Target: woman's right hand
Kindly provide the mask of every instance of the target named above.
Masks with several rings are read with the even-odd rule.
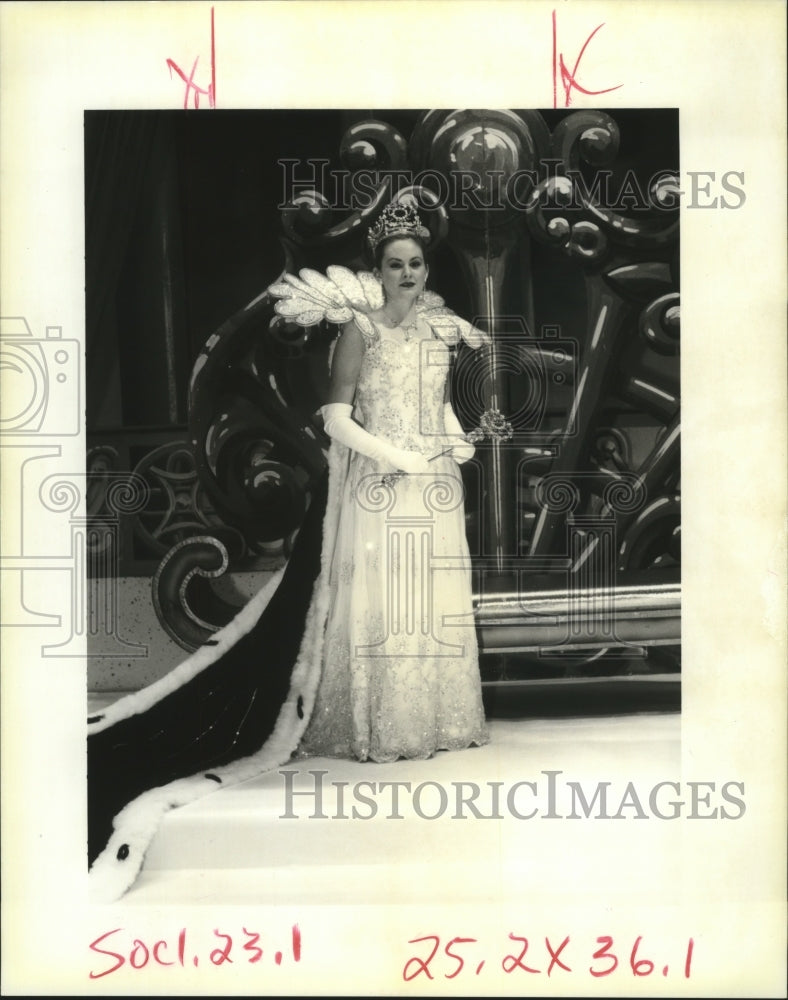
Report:
[[[395,448],[391,457],[392,463],[395,464],[396,468],[409,474],[422,474],[431,471],[431,467],[427,458],[421,452]]]

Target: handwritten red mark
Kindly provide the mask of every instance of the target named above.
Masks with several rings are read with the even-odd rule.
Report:
[[[524,964],[523,960],[529,948],[529,943],[527,938],[516,935],[510,932],[508,937],[514,941],[519,941],[522,945],[519,955],[515,956],[510,954],[505,956],[502,962],[502,967],[505,972],[510,973],[517,969],[534,974],[538,974],[541,972]]]
[[[123,956],[98,946],[107,938],[119,932],[122,928],[116,928],[96,938],[90,945],[91,950],[103,955],[107,955],[118,960],[116,964],[109,968],[99,973],[91,971],[89,975],[91,979],[100,978],[115,971],[125,963],[125,959]],[[154,948],[154,954],[158,950]]]
[[[423,960],[416,957],[411,957],[405,965],[403,972],[403,977],[406,981],[410,981],[418,975],[424,973],[429,979],[433,979],[433,976],[429,969],[429,965],[435,956],[439,946],[440,938],[434,935],[429,935],[422,937],[408,940],[408,944],[414,944],[429,940],[434,941],[434,945],[427,959]]]
[[[589,971],[592,976],[597,977],[605,976],[610,974],[618,967],[618,958],[610,952],[613,944],[613,938],[609,936],[597,937],[597,943],[604,945],[593,953],[593,959],[608,959],[612,961],[612,965],[605,969],[601,970],[595,970],[589,967]]]
[[[292,926],[292,941],[293,957],[296,962],[300,961],[301,957],[301,933],[298,923]]]
[[[636,959],[636,957],[640,943],[642,940],[642,936],[638,936],[633,946],[630,958],[630,964],[634,975],[639,976],[646,976],[651,974],[654,969],[654,962],[647,959]]]
[[[691,970],[691,963],[694,946],[694,942],[693,938],[690,938],[688,944],[687,955],[685,963],[685,968],[684,972],[685,978],[690,978]]]
[[[550,963],[547,972],[548,977],[551,975],[553,967],[556,965],[568,972],[572,971],[570,967],[563,963],[560,958],[561,953],[568,944],[571,939],[567,935],[555,951],[550,942],[549,938],[545,937],[545,944],[550,956]]]
[[[232,963],[233,959],[229,956],[232,948],[232,939],[231,935],[226,934],[217,929],[214,929],[214,935],[219,938],[224,938],[225,943],[223,947],[212,950],[210,954],[210,960],[215,965],[220,965],[226,962]]]
[[[570,107],[573,91],[577,91],[585,95],[597,95],[610,92],[620,88],[623,84],[597,90],[586,89],[577,82],[577,75],[581,62],[592,39],[600,29],[604,26],[604,22],[596,27],[588,36],[578,55],[571,73],[567,67],[563,53],[558,51],[558,37],[556,11],[552,10],[552,61],[553,83],[553,107],[558,108],[558,80],[559,74],[564,91],[564,107]]]
[[[188,76],[170,57],[165,61],[170,72],[171,79],[174,70],[185,84],[184,101],[184,110],[188,109],[190,99],[193,95],[194,106],[197,110],[200,105],[200,96],[207,96],[211,108],[216,108],[216,67],[215,44],[215,25],[214,8],[211,7],[210,15],[211,23],[211,59],[211,81],[207,88],[199,86],[194,82],[199,56],[195,58]]]
[[[250,964],[260,961],[263,955],[263,949],[258,947],[259,935],[257,932],[250,932],[243,926],[243,933],[250,939],[242,945],[244,950],[254,953],[248,960]]]
[[[464,960],[459,954],[452,951],[452,947],[461,944],[476,943],[476,938],[469,938],[455,937],[446,945],[445,950],[446,955],[451,958],[457,963],[457,967],[453,972],[444,974],[445,978],[452,979],[456,977],[462,970],[465,964]]]
[[[644,938],[642,934],[615,949],[614,940],[611,936],[598,936],[593,943],[566,935],[556,947],[548,936],[544,936],[545,953],[543,957],[547,967],[538,968],[526,963],[526,956],[532,956],[535,949],[531,943],[538,947],[533,939],[509,931],[508,938],[515,946],[502,947],[502,943],[493,943],[493,954],[486,957],[502,956],[496,963],[500,973],[517,978],[544,975],[550,977],[556,969],[574,976],[590,974],[594,979],[614,974],[638,978],[647,977],[657,972],[657,961],[639,955]],[[444,945],[440,935],[430,934],[408,940],[408,945],[422,945],[421,954],[410,954],[404,963],[402,974],[404,980],[411,981],[421,976],[433,981],[438,977],[448,979],[461,978],[468,975],[480,976],[485,968],[486,959],[477,960],[484,943],[473,937],[454,937]],[[592,964],[582,968],[574,963],[570,966],[564,952],[570,950],[592,958]],[[684,964],[684,977],[690,979],[694,940],[688,938]],[[662,977],[668,977],[670,969],[669,964],[661,966]],[[474,963],[467,963],[469,947],[473,947]],[[629,949],[629,961],[623,960],[624,948]]]
[[[239,949],[233,950],[239,936],[217,928],[213,930],[213,944],[220,946],[209,949],[204,943],[195,945],[187,951],[186,945],[187,931],[182,927],[175,940],[162,937],[151,944],[138,937],[133,937],[128,945],[124,941],[122,928],[115,928],[104,933],[91,942],[89,947],[94,956],[103,956],[103,967],[89,971],[89,979],[100,979],[125,967],[135,970],[141,970],[151,966],[168,967],[178,966],[183,967],[190,961],[195,968],[200,966],[200,950],[213,966],[233,965],[236,960],[256,965],[263,957],[263,948],[259,946],[260,934],[243,927],[244,940]],[[291,938],[293,959],[298,963],[301,959],[302,945],[300,927],[296,924],[291,926]],[[274,963],[279,966],[283,964],[284,953],[278,950],[274,956]],[[115,938],[112,948],[108,947],[110,938]]]

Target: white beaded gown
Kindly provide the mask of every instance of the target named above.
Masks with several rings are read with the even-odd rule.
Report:
[[[433,459],[430,474],[400,476],[391,484],[382,479],[392,469],[333,442],[331,448],[341,454],[346,477],[342,489],[336,538],[329,574],[329,606],[320,679],[309,724],[299,747],[299,755],[345,757],[378,761],[428,758],[438,750],[454,750],[487,743],[472,606],[470,557],[465,532],[463,485],[460,470],[450,453]],[[365,429],[401,448],[420,451],[430,458],[450,447],[453,440],[444,433],[444,399],[450,359],[449,346],[423,319],[408,343],[400,330],[375,326],[365,338],[366,348],[357,385],[354,415]]]

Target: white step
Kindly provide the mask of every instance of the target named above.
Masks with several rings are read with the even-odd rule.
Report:
[[[679,884],[680,824],[635,817],[636,809],[625,808],[620,819],[585,819],[578,805],[573,819],[569,782],[576,782],[590,802],[600,782],[607,782],[608,813],[615,813],[630,782],[647,813],[649,792],[658,781],[681,781],[680,715],[657,713],[587,719],[492,720],[490,745],[436,756],[432,760],[380,764],[315,758],[296,761],[235,787],[227,787],[166,815],[150,848],[140,878],[125,898],[130,902],[280,902],[411,902],[434,897],[436,877],[447,900],[460,901],[515,897],[523,883],[535,894],[608,892],[611,873],[634,844],[649,864],[632,867],[626,891],[662,894],[666,886]],[[288,819],[285,778],[278,771],[294,772],[292,788],[315,790],[313,771],[322,771],[323,818],[313,818],[315,796],[294,798]],[[489,815],[493,806],[491,782],[500,782],[498,818],[476,818],[467,803],[456,806],[458,783],[474,783],[481,791],[475,802],[482,815]],[[391,790],[380,788],[380,782],[410,782],[410,792],[400,786],[400,818],[391,818]],[[549,817],[547,772],[556,772],[558,818]],[[377,815],[368,819],[372,807],[356,798],[357,818],[352,818],[353,790],[359,782],[369,783],[358,790],[376,803]],[[514,808],[523,813],[537,807],[540,814],[530,819],[516,818],[506,804],[511,792]],[[342,793],[346,818],[337,818],[337,785],[347,781]],[[425,818],[441,811],[442,799],[434,782],[442,787],[447,799],[442,816]],[[518,782],[535,782],[536,796],[528,786],[515,787]],[[675,796],[669,791],[661,799],[661,809]]]

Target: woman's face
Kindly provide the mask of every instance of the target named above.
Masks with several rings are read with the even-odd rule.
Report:
[[[384,247],[380,267],[376,272],[381,279],[387,302],[399,298],[414,298],[423,291],[428,272],[421,247],[415,240],[405,237],[393,240]]]

